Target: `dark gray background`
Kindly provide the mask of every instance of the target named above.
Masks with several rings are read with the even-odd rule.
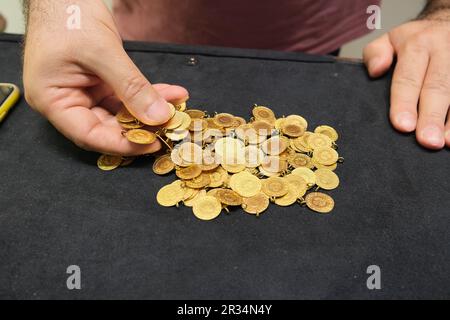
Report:
[[[54,299],[93,298],[209,299],[410,298],[450,298],[450,234],[450,175],[449,151],[429,152],[418,146],[413,135],[401,135],[393,130],[388,122],[389,77],[374,81],[369,80],[363,65],[337,62],[332,59],[295,54],[208,48],[197,48],[129,43],[128,48],[131,56],[151,81],[181,84],[191,90],[190,106],[211,111],[226,111],[248,118],[253,103],[271,106],[279,116],[294,113],[304,116],[312,128],[321,124],[333,125],[341,135],[339,152],[347,160],[337,171],[341,179],[341,188],[331,193],[337,203],[332,215],[319,215],[299,206],[284,208],[273,206],[259,219],[236,210],[208,224],[195,219],[189,208],[160,208],[155,201],[156,192],[175,177],[157,177],[151,171],[152,157],[143,158],[130,167],[106,173],[96,169],[97,154],[81,151],[21,101],[0,128],[0,298]],[[0,43],[0,82],[21,83],[21,47],[16,37],[2,36]],[[382,273],[382,291],[369,291],[366,287],[366,268],[371,264],[380,265]],[[66,268],[74,263],[82,269],[82,291],[69,291],[66,287]],[[191,56],[198,58],[198,65],[189,67],[186,63]]]

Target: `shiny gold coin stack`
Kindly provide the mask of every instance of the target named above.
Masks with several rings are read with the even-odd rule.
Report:
[[[150,144],[160,139],[166,147],[165,152],[158,156],[153,165],[153,172],[159,175],[166,175],[174,171],[179,179],[161,189],[157,195],[157,203],[166,207],[184,205],[192,208],[194,215],[201,220],[211,220],[216,218],[224,211],[229,212],[229,207],[241,207],[246,213],[258,216],[266,210],[272,202],[279,206],[304,205],[318,213],[330,213],[334,207],[334,200],[328,195],[318,191],[336,189],[339,185],[339,176],[334,172],[343,159],[338,156],[336,141],[339,137],[335,129],[325,125],[318,126],[314,131],[308,131],[308,121],[299,115],[291,115],[278,118],[272,110],[263,106],[255,106],[252,111],[252,118],[247,122],[244,118],[225,113],[210,115],[201,110],[191,109],[184,103],[176,106],[170,105],[173,112],[172,118],[165,124],[157,128],[143,125],[124,109],[117,114],[117,120],[124,129],[124,135],[130,142],[140,144]],[[99,169],[109,171],[129,164],[135,159],[103,155],[98,160]]]

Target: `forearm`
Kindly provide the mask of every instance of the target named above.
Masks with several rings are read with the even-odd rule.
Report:
[[[418,18],[420,19],[441,20],[446,20],[446,21],[450,20],[450,0],[428,0],[423,10],[420,14]]]

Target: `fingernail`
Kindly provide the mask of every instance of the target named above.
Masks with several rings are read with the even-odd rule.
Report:
[[[165,100],[161,98],[152,103],[147,110],[146,114],[150,119],[159,124],[162,124],[168,121],[170,117],[170,112],[168,104]]]
[[[450,130],[447,130],[445,134],[445,136],[446,140],[450,141]]]
[[[414,130],[416,125],[416,118],[412,113],[408,112],[403,112],[397,115],[397,122],[398,126],[402,128],[404,130],[410,132]]]
[[[430,126],[425,128],[422,132],[422,136],[424,140],[425,140],[431,145],[435,147],[441,147],[445,144],[444,137],[444,136],[441,130],[436,126]]]

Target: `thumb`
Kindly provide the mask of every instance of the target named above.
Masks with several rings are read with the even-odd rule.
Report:
[[[392,45],[388,34],[384,34],[384,35],[368,44],[364,49],[364,62],[367,68],[370,76],[375,78],[380,76],[387,72],[391,66],[393,62],[394,52],[395,54],[394,48]]]
[[[107,55],[99,55],[94,56],[90,59],[89,68],[93,71],[114,90],[115,94],[124,104],[131,114],[144,123],[151,126],[159,125],[168,121],[173,115],[173,109],[170,108],[166,100],[163,99],[129,57],[121,45],[109,46]]]

